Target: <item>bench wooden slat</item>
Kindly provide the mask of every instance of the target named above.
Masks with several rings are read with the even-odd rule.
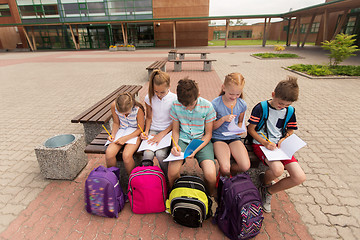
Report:
[[[212,59],[174,59],[172,60],[168,60],[171,62],[203,62],[210,61],[208,62],[216,61],[218,60]]]
[[[95,121],[100,123],[104,123],[109,121],[111,119],[112,115],[110,106],[113,101],[117,98],[118,94],[125,92],[129,92],[133,94],[138,92],[142,87],[143,86],[127,85],[126,88],[125,88],[120,91],[115,95],[102,104],[101,109],[100,111],[96,113],[93,117],[88,120],[89,121]]]
[[[82,121],[80,120],[86,118],[89,119],[89,118],[85,117],[90,114],[101,104],[107,100],[115,95],[124,88],[126,88],[127,85],[123,85],[117,89],[101,100],[97,103],[80,114],[71,120],[72,123],[77,123]]]
[[[165,67],[165,65],[167,61],[155,61],[155,62],[151,64],[151,65],[146,68],[148,70],[152,70],[158,68],[162,68],[164,65]]]
[[[105,149],[106,149],[104,145],[90,145],[92,144],[89,145],[86,147],[84,152],[87,153],[103,154],[105,154]]]

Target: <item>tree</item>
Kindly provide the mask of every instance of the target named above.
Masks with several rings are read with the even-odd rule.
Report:
[[[238,26],[244,26],[248,24],[242,20],[244,19],[237,19],[236,23],[234,24]]]
[[[355,40],[357,40],[352,38],[356,36],[357,35],[349,35],[341,33],[341,34],[336,35],[335,39],[334,39],[330,41],[326,41],[322,42],[322,48],[330,51],[330,54],[328,54],[330,62],[330,66],[336,66],[343,61],[351,56],[355,56],[354,52],[359,51],[358,47],[354,44]]]

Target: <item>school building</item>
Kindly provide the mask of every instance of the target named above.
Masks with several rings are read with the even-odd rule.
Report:
[[[324,3],[293,11],[287,13],[277,14],[230,16],[209,16],[209,0],[185,0],[181,1],[161,0],[0,0],[0,49],[29,48],[34,51],[38,49],[104,49],[114,44],[131,44],[137,47],[169,47],[208,46],[208,40],[217,39],[225,39],[225,48],[229,39],[263,39],[264,46],[267,39],[278,40],[297,41],[298,46],[305,42],[315,42],[319,44],[324,40],[330,40],[338,33],[358,34],[357,43],[360,44],[360,0],[328,0]],[[241,19],[245,21],[252,18],[263,19],[262,23],[246,26],[231,26],[231,21]],[[226,24],[222,26],[213,26],[209,23],[213,20],[226,20]],[[269,22],[276,17],[284,20],[277,22]]]

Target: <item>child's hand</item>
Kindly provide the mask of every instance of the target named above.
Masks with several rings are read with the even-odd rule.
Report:
[[[111,136],[108,136],[108,140],[111,142],[113,142],[115,138]]]
[[[193,159],[195,157],[195,153],[194,152],[188,156],[187,159]]]
[[[144,133],[141,133],[140,136],[141,140],[147,140],[148,138],[148,134]]]
[[[116,141],[114,142],[118,145],[124,145],[126,143],[126,139],[123,137],[120,138]]]
[[[180,156],[181,152],[181,148],[178,146],[179,147],[174,146],[171,150],[171,153],[175,156]]]
[[[280,148],[282,141],[283,141],[287,138],[283,137],[285,138],[281,138],[277,144],[278,148]]]
[[[237,116],[235,115],[229,114],[231,115],[227,115],[221,118],[225,119],[224,120],[224,122],[230,122]]]
[[[266,142],[264,146],[268,149],[271,150],[275,150],[276,148],[276,144],[275,144],[271,142]]]
[[[162,138],[163,137],[158,134],[156,135],[152,138],[148,140],[148,143],[152,145],[155,144],[157,145],[161,140]]]

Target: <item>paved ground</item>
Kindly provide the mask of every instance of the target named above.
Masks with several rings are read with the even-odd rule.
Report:
[[[118,219],[105,219],[84,213],[83,196],[83,181],[94,166],[104,163],[104,157],[96,155],[89,155],[89,164],[74,181],[54,181],[42,179],[33,148],[53,135],[64,133],[83,133],[82,125],[70,123],[70,119],[105,96],[121,84],[140,84],[145,86],[141,96],[145,94],[147,79],[146,67],[155,60],[166,58],[168,49],[151,49],[130,53],[101,51],[14,53],[0,53],[0,106],[1,110],[0,137],[0,239],[119,239],[123,238],[162,239],[224,239],[223,234],[207,220],[202,229],[190,229],[175,225],[168,214],[133,215],[128,204]],[[308,143],[307,147],[295,154],[307,175],[307,180],[303,185],[277,195],[273,202],[273,213],[265,215],[264,227],[257,239],[356,239],[360,234],[360,190],[357,171],[360,167],[358,158],[360,151],[358,133],[360,129],[357,123],[360,116],[358,110],[360,81],[352,79],[313,80],[299,76],[300,98],[295,104],[299,125],[298,135]],[[173,74],[171,63],[166,65],[174,81],[187,74],[199,82],[202,96],[210,99],[217,95],[223,77],[230,72],[240,72],[246,77],[245,99],[250,109],[258,102],[271,97],[271,92],[278,81],[290,73],[280,67],[298,63],[324,63],[328,61],[321,49],[313,48],[298,49],[292,48],[288,50],[304,57],[296,60],[258,60],[249,55],[255,52],[271,51],[271,48],[242,47],[218,48],[206,48],[217,61],[213,67],[215,71],[208,73],[198,72],[200,65],[184,65],[186,72]],[[344,64],[360,65],[360,57],[348,59]]]

